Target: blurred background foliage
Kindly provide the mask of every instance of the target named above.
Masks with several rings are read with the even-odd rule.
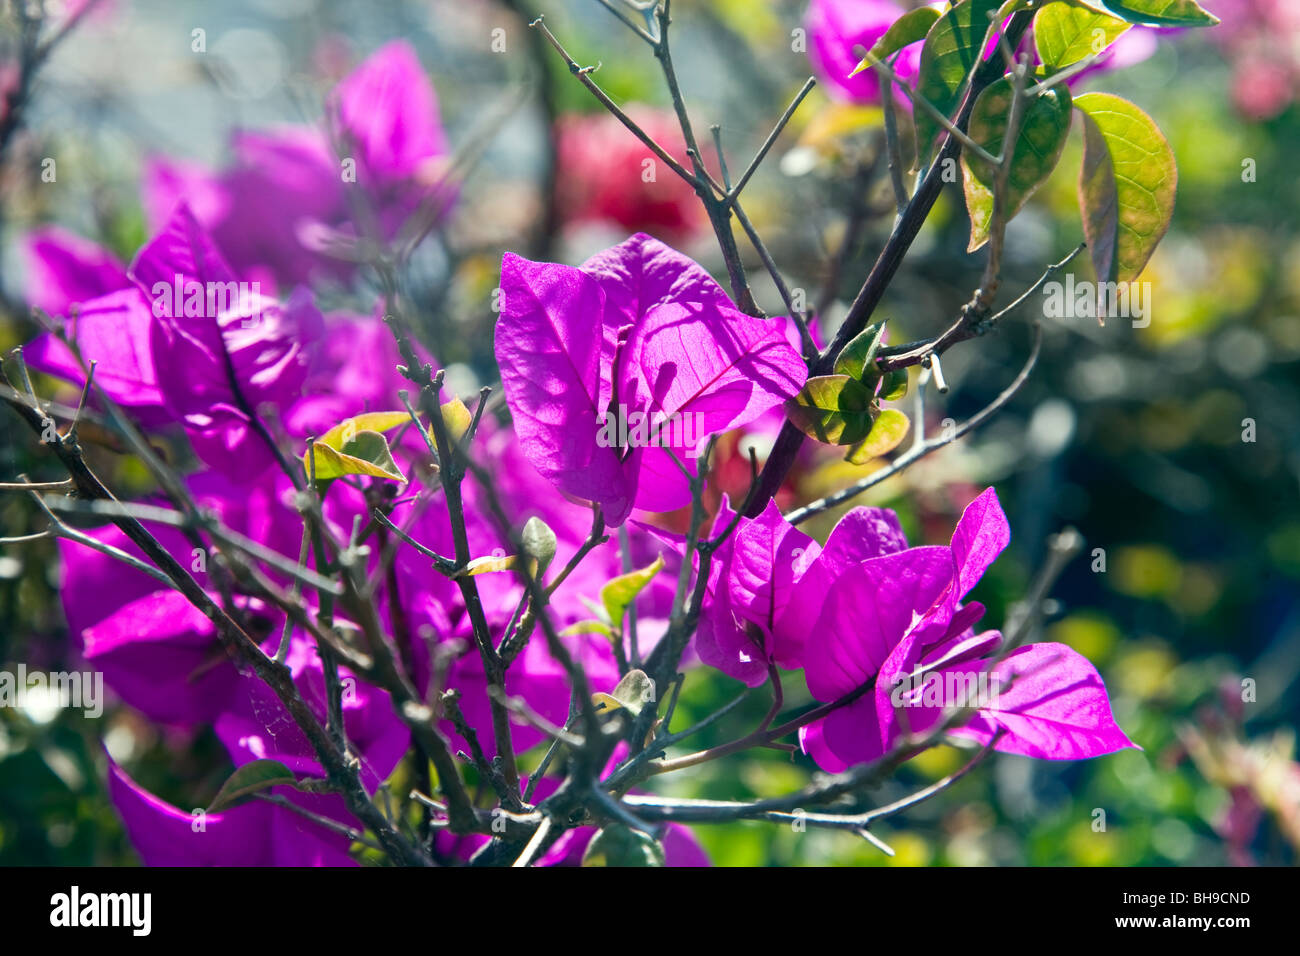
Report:
[[[1299,73],[1259,76],[1266,55],[1300,57],[1300,26],[1267,0],[1209,3],[1232,30],[1165,33],[1154,56],[1126,70],[1089,77],[1084,86],[1127,96],[1155,119],[1172,142],[1181,172],[1173,226],[1142,277],[1152,284],[1150,324],[1045,318],[1043,355],[1029,383],[989,426],[871,491],[863,502],[898,508],[913,543],[942,542],[973,491],[994,483],[1010,515],[1014,541],[975,593],[999,627],[1039,563],[1047,535],[1070,523],[1088,544],[1053,591],[1059,605],[1038,637],[1066,642],[1094,661],[1106,679],[1120,725],[1145,748],[1075,765],[996,755],[941,796],[891,821],[877,833],[898,851],[892,860],[856,836],[751,822],[696,830],[718,865],[1210,864],[1295,862],[1300,783],[1293,747],[1300,651],[1300,294]],[[50,221],[102,242],[128,261],[147,234],[138,194],[142,159],[158,153],[219,164],[231,128],[313,120],[334,77],[389,38],[409,38],[433,78],[452,143],[484,143],[451,222],[424,245],[405,280],[428,342],[462,393],[493,379],[490,298],[503,248],[574,263],[630,231],[615,223],[565,221],[573,208],[549,199],[548,120],[601,110],[523,25],[539,12],[617,101],[663,110],[667,100],[650,52],[592,0],[373,0],[233,0],[219,5],[167,0],[116,1],[87,21],[43,71],[3,171],[2,346],[6,351],[33,335],[16,243],[26,229]],[[229,769],[210,731],[178,738],[119,706],[97,720],[37,708],[0,710],[0,864],[135,863],[103,791],[102,747],[131,762],[138,782],[168,800],[214,792]],[[893,207],[881,165],[880,111],[836,106],[816,89],[746,193],[746,209],[788,277],[832,332],[888,233]],[[804,3],[703,0],[675,5],[675,59],[698,130],[718,123],[732,169],[741,168],[810,70],[797,41]],[[948,187],[880,309],[895,343],[931,335],[947,325],[978,282],[983,255],[966,256],[967,222],[958,187]],[[50,669],[77,666],[60,614],[56,552],[45,541],[0,553],[0,661]],[[1002,302],[1008,301],[1081,240],[1075,193],[1081,146],[1077,125],[1058,171],[1010,227]],[[928,429],[969,416],[1003,389],[1023,363],[1039,301],[1033,299],[993,335],[959,346],[944,359],[951,392],[926,410]],[[781,794],[808,780],[810,762],[764,750],[658,779],[668,793],[727,800]],[[967,755],[946,745],[915,759],[870,798],[882,804],[955,770]],[[61,477],[7,413],[0,441],[0,476]],[[789,501],[826,493],[870,471],[820,452],[801,463]],[[681,727],[729,701],[742,688],[716,672],[690,672],[676,722]],[[761,719],[768,702],[757,693],[697,742],[719,744]],[[127,460],[99,452],[96,461],[124,496],[147,489],[147,478]],[[41,528],[29,501],[0,497],[0,527],[15,535]],[[667,237],[722,276],[721,264],[707,228]],[[744,493],[743,442],[771,440],[757,434],[731,443],[720,486]],[[370,312],[374,288],[322,290],[324,305]],[[860,236],[835,277],[829,264],[855,211],[864,209]],[[779,301],[754,254],[741,242],[760,302],[774,312]],[[643,184],[606,155],[595,157],[629,194]],[[58,183],[40,182],[41,158],[57,159]],[[190,52],[192,29],[207,30],[208,56]],[[490,48],[496,28],[505,29],[505,53]],[[1253,680],[1254,701],[1242,702],[1242,678]]]

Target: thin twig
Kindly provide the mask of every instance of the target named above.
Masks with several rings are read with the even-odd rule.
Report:
[[[777,122],[736,184],[727,191],[727,202],[734,204],[771,149],[800,105],[816,84],[815,77],[809,77]]]

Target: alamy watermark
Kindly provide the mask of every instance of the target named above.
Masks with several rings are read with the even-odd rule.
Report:
[[[251,327],[270,301],[261,295],[260,282],[226,281],[200,281],[187,278],[178,273],[174,275],[172,283],[161,279],[154,283],[150,290],[153,314],[159,318],[212,318],[231,313],[244,316],[244,327]]]
[[[49,712],[56,708],[69,709],[81,709],[86,717],[97,718],[102,715],[104,702],[103,672],[29,672],[25,664],[19,663],[14,670],[0,671],[0,707],[15,707],[34,712]]]
[[[1066,275],[1064,282],[1050,281],[1043,285],[1045,317],[1054,319],[1069,318],[1130,318],[1134,328],[1145,328],[1151,324],[1151,283],[1134,281],[1125,283],[1078,280],[1071,273]]]
[[[890,700],[896,708],[921,707],[965,707],[996,708],[1003,684],[1000,676],[986,672],[930,671],[903,675],[896,677]]]
[[[654,419],[650,414],[640,411],[629,412],[625,404],[620,404],[613,415],[608,410],[600,415],[597,443],[600,447],[626,449],[643,447],[685,448],[686,457],[698,458],[700,441],[706,435],[704,415],[691,412],[677,412]]]
[[[151,893],[145,892],[120,893],[102,892],[82,892],[79,886],[72,885],[69,892],[53,894],[51,898],[50,925],[57,928],[93,927],[98,928],[129,928],[136,937],[149,936],[151,931]]]

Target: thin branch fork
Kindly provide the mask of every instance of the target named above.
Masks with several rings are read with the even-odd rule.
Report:
[[[539,17],[528,25],[539,31],[562,58],[571,72],[596,98],[614,116],[675,173],[698,191],[704,187],[703,182],[670,155],[614,102],[592,78],[590,69],[580,67],[546,25],[543,17]]]
[[[919,94],[886,63],[867,51],[864,57],[880,75],[882,83],[882,91],[889,85],[896,85],[913,104],[922,108],[965,148],[969,150],[991,166],[999,166],[1002,158],[993,156],[972,139],[956,124],[924,96]]]
[[[740,193],[748,183],[800,105],[816,84],[815,77],[809,77],[780,118],[736,184],[726,191],[725,203],[734,205]]]
[[[894,346],[887,346],[879,350],[877,364],[882,372],[892,371],[923,363],[932,356],[941,355],[955,344],[983,335],[993,328],[1005,317],[1024,303],[1058,272],[1071,262],[1087,247],[1081,243],[1061,260],[1048,266],[1036,281],[1009,305],[990,317],[986,312],[982,318],[974,303],[968,303],[950,327],[934,339]]]
[[[661,65],[662,71],[687,149],[695,170],[697,182],[696,191],[702,201],[718,242],[727,271],[733,295],[740,310],[752,316],[764,317],[764,313],[753,297],[730,223],[731,207],[725,197],[718,198],[725,191],[709,173],[704,163],[678,81],[668,39],[671,20],[671,0],[663,0],[656,12],[659,31],[654,53]]]
[[[702,751],[648,765],[641,777],[663,774],[717,759],[748,749],[773,745],[778,740],[817,720],[855,701],[875,687],[875,681],[873,677],[852,691],[833,701],[819,705],[773,728],[771,725],[783,702],[778,679],[775,684],[773,706],[757,729],[745,737]],[[657,750],[667,745],[667,741],[657,745]]]
[[[505,688],[505,666],[493,644],[477,584],[472,576],[457,574],[454,578],[462,595],[484,666],[495,741],[506,784],[512,793],[519,793],[519,776],[514,752],[508,710],[491,693],[492,687]],[[461,485],[463,470],[454,459],[453,445],[441,412],[439,397],[443,379],[441,370],[421,387],[420,398],[422,409],[430,420],[440,468],[439,473],[450,517],[458,571],[468,565],[470,556]],[[427,378],[429,370],[425,367],[423,375]]]

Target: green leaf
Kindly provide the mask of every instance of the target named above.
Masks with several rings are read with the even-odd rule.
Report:
[[[536,562],[534,576],[540,578],[555,556],[557,545],[557,539],[553,530],[542,520],[534,516],[527,521],[522,531],[521,540],[524,553]]]
[[[905,396],[908,390],[909,378],[906,369],[898,369],[886,373],[882,381],[878,395],[879,401],[895,401]]]
[[[862,440],[870,431],[877,410],[872,392],[860,383],[843,374],[810,377],[799,393],[785,403],[785,409],[789,420],[808,436],[827,444],[849,445]]]
[[[928,31],[922,51],[916,91],[950,119],[965,92],[968,78],[974,66],[981,58],[991,25],[989,14],[998,10],[1002,0],[965,0],[941,16]],[[917,162],[922,165],[940,128],[936,120],[921,106],[914,109],[917,137]]]
[[[611,694],[597,692],[592,695],[593,704],[602,705],[604,713],[624,707],[634,715],[639,715],[644,706],[655,701],[655,686],[653,680],[640,669],[632,669],[622,677]]]
[[[665,565],[661,554],[652,564],[644,568],[626,573],[612,579],[602,587],[600,596],[609,619],[611,627],[614,631],[620,631],[626,612],[638,595]]]
[[[927,6],[912,10],[902,15],[870,49],[868,58],[864,58],[850,74],[851,77],[871,67],[870,56],[882,61],[915,42],[922,40],[941,14],[936,8]]]
[[[1013,218],[1052,172],[1059,160],[1069,134],[1071,115],[1071,95],[1063,84],[1040,93],[1025,105],[1008,175],[1006,220]],[[996,170],[977,156],[962,150],[963,187],[972,229],[967,252],[973,252],[988,240],[993,220]],[[986,88],[975,101],[967,134],[989,153],[996,156],[1002,153],[1013,89],[1010,78],[1004,77]]]
[[[893,450],[902,442],[910,427],[910,421],[904,413],[896,409],[883,409],[872,427],[871,432],[859,447],[861,453],[874,457],[882,456]]]
[[[664,851],[661,845],[650,835],[621,824],[612,824],[599,830],[592,838],[584,852],[581,865],[585,867],[607,866],[614,867],[661,867],[666,865]]]
[[[1061,2],[1053,2],[1039,10],[1033,22],[1033,37],[1039,58],[1050,73],[1105,50],[1132,25],[1094,8]]]
[[[1105,7],[1117,16],[1131,23],[1168,27],[1207,27],[1220,23],[1219,18],[1207,12],[1192,0],[1103,0]]]
[[[860,382],[864,380],[864,375],[872,364],[884,332],[884,322],[870,326],[847,343],[835,363],[834,374],[845,375]]]
[[[254,794],[278,785],[293,785],[297,782],[294,774],[280,762],[268,759],[258,759],[239,767],[223,784],[207,809],[210,814],[246,801]]]
[[[1099,282],[1127,283],[1138,277],[1171,222],[1176,191],[1177,170],[1173,151],[1155,123],[1132,103],[1111,94],[1089,93],[1079,96],[1074,103],[1084,116],[1085,148],[1079,183],[1079,196],[1084,232]]]

